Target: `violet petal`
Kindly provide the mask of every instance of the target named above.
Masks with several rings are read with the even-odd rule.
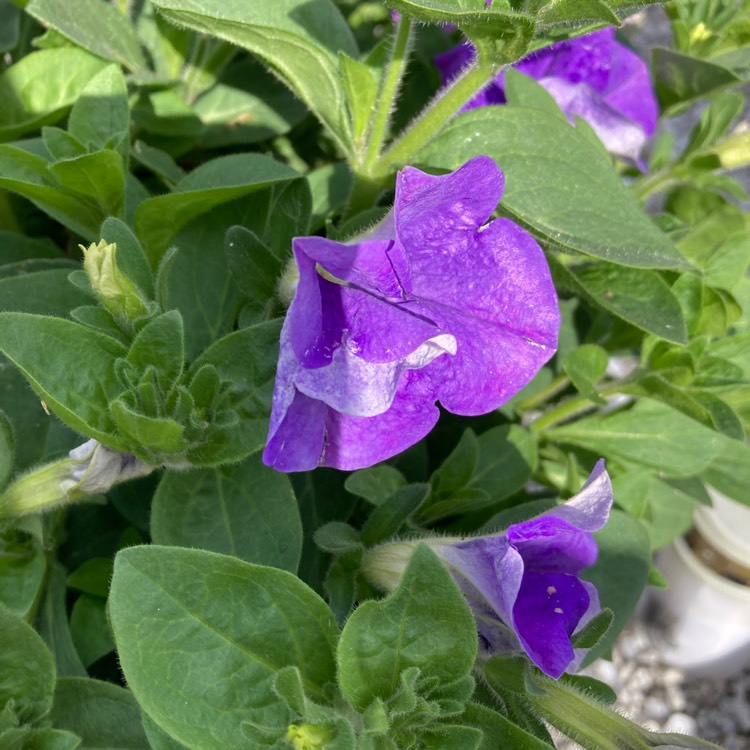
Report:
[[[575,576],[553,573],[526,571],[513,610],[513,622],[520,640],[529,656],[540,669],[554,678],[558,678],[568,667],[575,656],[570,637],[589,606],[589,595],[587,589]]]

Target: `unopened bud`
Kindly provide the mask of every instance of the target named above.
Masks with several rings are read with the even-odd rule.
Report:
[[[92,439],[70,451],[68,457],[42,466],[19,477],[0,497],[0,519],[7,517],[47,511],[90,495],[106,492],[116,484],[152,473],[155,467],[131,455],[112,450]]]
[[[328,727],[319,725],[309,724],[296,725],[292,724],[288,728],[285,739],[296,750],[323,750],[331,738],[331,731]]]
[[[84,253],[84,269],[93,288],[103,306],[118,318],[132,320],[148,313],[147,301],[135,285],[118,267],[116,261],[116,244],[102,240],[97,244],[91,244],[88,249],[81,247]]]

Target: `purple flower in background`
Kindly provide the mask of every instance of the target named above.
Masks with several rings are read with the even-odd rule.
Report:
[[[517,70],[537,80],[553,97],[572,124],[576,115],[587,121],[610,152],[635,162],[647,139],[653,134],[658,117],[658,107],[646,64],[636,54],[615,40],[615,29],[611,27],[571,40],[557,43],[527,56],[513,66]],[[444,83],[453,79],[474,58],[474,50],[469,44],[462,44],[436,57],[435,61]],[[465,106],[464,110],[487,105],[505,103],[504,75],[502,72],[496,79]]]
[[[530,235],[507,218],[488,221],[503,192],[503,174],[490,158],[479,156],[451,174],[436,177],[408,167],[398,174],[394,209],[366,237],[348,245],[318,237],[296,238],[293,248],[300,275],[297,290],[283,326],[268,440],[263,456],[264,462],[280,471],[304,471],[321,465],[350,470],[372,465],[408,448],[430,432],[438,417],[437,399],[446,410],[462,415],[479,415],[496,409],[529,382],[556,349],[559,324],[557,299],[544,254]]]
[[[580,572],[594,564],[597,557],[597,547],[592,533],[602,528],[607,521],[613,500],[612,485],[601,459],[580,492],[565,503],[533,519],[509,526],[503,533],[461,541],[438,540],[430,545],[448,566],[474,612],[481,640],[490,653],[517,650],[518,642],[538,668],[556,679],[565,671],[576,667],[585,653],[576,654],[570,636],[588,622],[600,609],[598,594],[593,584],[578,578]]]

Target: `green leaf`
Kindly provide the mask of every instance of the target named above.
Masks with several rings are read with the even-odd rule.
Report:
[[[312,198],[311,230],[316,230],[324,226],[326,219],[343,208],[351,192],[353,181],[352,174],[347,164],[343,162],[338,162],[320,167],[308,173],[305,178],[310,187]]]
[[[98,56],[124,66],[133,72],[145,68],[146,64],[134,29],[124,14],[111,5],[100,0],[76,0],[75,8],[65,0],[31,0],[25,8],[26,12],[46,26],[52,28],[71,41]]]
[[[276,257],[254,232],[240,226],[232,226],[225,235],[225,250],[228,263],[235,281],[244,295],[254,303],[266,302],[274,298],[276,291],[276,282],[283,267]]]
[[[343,87],[338,68],[337,54],[340,50],[354,58],[359,54],[352,33],[335,4],[329,0],[279,0],[269,3],[247,5],[243,0],[154,0],[153,4],[167,20],[179,26],[222,39],[245,48],[261,59],[319,118],[341,145],[347,146],[350,140]]]
[[[204,128],[200,136],[200,143],[203,148],[216,148],[231,145],[248,144],[270,139],[284,134],[301,121],[307,113],[305,106],[294,95],[252,58],[242,58],[222,72],[218,82],[197,98],[193,105],[193,109],[203,122]]]
[[[183,425],[172,419],[143,414],[135,409],[123,397],[110,402],[111,415],[119,431],[129,442],[129,452],[134,452],[145,460],[157,463],[166,461],[168,457],[182,453],[186,447],[185,430]]]
[[[656,83],[656,91],[663,109],[666,110],[705,96],[723,88],[741,83],[742,79],[732,71],[713,62],[693,57],[671,49],[655,47],[652,52]]]
[[[132,158],[160,178],[169,189],[173,189],[175,184],[185,177],[184,171],[167,152],[154,148],[140,140],[136,140],[132,146],[130,154]]]
[[[379,86],[378,77],[370,66],[351,57],[342,52],[339,56],[339,63],[346,93],[347,102],[352,123],[353,137],[354,143],[361,148],[366,130],[376,104]]]
[[[505,73],[505,93],[507,104],[516,106],[533,107],[540,109],[567,122],[567,119],[551,94],[534,79],[512,68],[508,68]]]
[[[50,717],[56,727],[75,733],[82,738],[81,750],[149,750],[149,744],[141,724],[141,712],[136,701],[129,691],[109,682],[85,678],[61,678],[55,687],[53,708]]]
[[[406,484],[406,479],[397,469],[386,464],[383,464],[352,472],[344,482],[345,489],[350,493],[366,500],[373,505],[379,506],[399,488]]]
[[[46,414],[40,400],[28,386],[27,382],[20,371],[4,358],[0,358],[0,407],[12,424],[14,436],[14,466],[16,471],[21,471],[41,461],[47,454],[46,444],[51,432],[52,425],[63,426],[58,421]]]
[[[506,106],[478,108],[455,117],[418,157],[424,165],[454,170],[473,157],[484,153],[495,159],[505,176],[505,191],[500,204],[500,210],[529,230],[544,245],[565,251],[573,251],[626,266],[645,268],[686,268],[687,264],[672,243],[644,213],[601,149],[575,128],[561,126],[559,117],[536,108]]]
[[[135,228],[153,267],[157,266],[167,248],[179,230],[196,217],[214,207],[276,183],[293,179],[299,176],[293,170],[263,154],[236,154],[211,160],[201,165],[177,184],[174,192],[146,200],[136,209]]]
[[[592,582],[597,587],[602,607],[610,609],[614,614],[614,619],[610,628],[586,657],[585,663],[590,663],[607,651],[630,618],[640,598],[647,581],[651,564],[651,547],[649,537],[643,524],[620,511],[614,510],[607,524],[601,531],[595,533],[599,554],[596,565],[583,572],[582,577]]]
[[[447,497],[439,495],[430,498],[417,514],[417,520],[422,523],[456,515],[478,511],[495,505],[521,489],[531,476],[537,462],[537,448],[534,439],[527,430],[515,425],[504,425],[487,430],[478,439],[479,454],[469,483],[455,490]]]
[[[478,0],[388,0],[388,5],[398,11],[423,22],[439,24],[455,24],[475,42],[492,40],[496,46],[496,59],[500,62],[512,62],[523,56],[534,34],[535,21],[533,15],[511,11],[500,7],[489,7]]]
[[[536,15],[538,24],[541,28],[562,26],[581,25],[596,22],[602,22],[609,25],[619,25],[620,21],[617,15],[609,5],[603,0],[562,0],[543,3]]]
[[[500,713],[478,703],[469,703],[462,717],[465,722],[477,727],[482,730],[483,740],[478,750],[496,750],[500,748],[513,748],[513,750],[549,750],[552,746],[521,728]]]
[[[73,158],[84,155],[87,149],[73,136],[66,131],[56,127],[46,126],[42,128],[42,138],[44,146],[54,161]]]
[[[36,722],[47,714],[51,708],[55,679],[55,668],[52,656],[43,641],[30,625],[20,618],[4,608],[0,606],[0,673],[3,677],[0,683],[0,707],[4,707],[9,701],[13,701],[13,708],[21,723]]]
[[[339,685],[346,699],[358,710],[363,710],[375,699],[389,700],[399,688],[399,678],[404,670],[417,667],[424,679],[434,678],[441,685],[455,681],[470,673],[477,653],[477,638],[474,620],[457,586],[438,558],[425,546],[417,546],[397,589],[382,601],[366,601],[356,609],[345,625],[338,647],[338,669]]]
[[[429,491],[429,485],[417,483],[408,485],[399,488],[380,505],[374,509],[361,529],[361,538],[363,543],[368,546],[377,544],[396,534],[407,521],[419,508],[425,500]]]
[[[164,290],[161,301],[165,309],[178,308],[185,322],[185,342],[186,358],[191,361],[218,339],[232,331],[239,306],[239,294],[230,270],[227,258],[222,251],[226,231],[232,224],[242,222],[253,212],[254,202],[247,198],[241,202],[218,207],[190,222],[176,237],[172,245],[176,252],[171,262],[162,275]]]
[[[64,258],[59,248],[46,238],[32,237],[8,230],[0,229],[0,266],[7,264],[28,260],[45,258],[54,259],[60,259]]]
[[[0,604],[19,617],[27,617],[33,608],[42,587],[47,569],[45,553],[41,550],[27,549],[11,549],[6,541],[3,551],[0,555]]]
[[[115,151],[107,149],[55,162],[48,167],[50,171],[58,180],[62,189],[76,194],[97,207],[102,218],[110,214],[122,215],[125,195],[125,174],[121,156]]]
[[[159,389],[166,395],[176,383],[182,372],[184,364],[184,335],[182,318],[178,310],[171,310],[151,320],[139,331],[127,354],[127,361],[135,368],[139,375],[149,368],[153,369]]]
[[[161,480],[153,499],[151,519],[151,534],[155,544],[200,548],[230,555],[249,562],[263,564],[296,572],[302,545],[302,529],[295,497],[288,477],[264,466],[258,457],[252,457],[240,463],[213,469],[194,470],[186,472],[167,471]]]
[[[586,649],[595,647],[605,635],[611,627],[614,620],[614,614],[610,608],[604,608],[587,623],[582,630],[574,634],[572,641],[575,648],[581,648]]]
[[[21,9],[9,0],[3,0],[0,3],[0,52],[4,53],[10,51],[17,45],[20,32]]]
[[[214,427],[209,444],[187,456],[195,466],[208,466],[237,461],[261,449],[265,445],[278,352],[278,340],[281,321],[275,320],[232,333],[216,342],[195,361],[188,372],[188,380],[205,364],[213,365],[217,370],[221,379],[229,384],[229,399],[238,418],[237,423],[224,427]]]
[[[142,712],[141,721],[149,742],[151,750],[184,750],[185,746],[175,740],[160,728],[147,714]]]
[[[16,729],[9,729],[0,736],[2,743],[3,750],[80,750],[80,738],[76,735],[63,730],[46,728],[42,729],[24,727]]]
[[[469,483],[474,473],[479,455],[479,444],[475,433],[470,429],[465,429],[458,443],[452,452],[430,478],[431,492],[436,495],[448,495],[461,489]]]
[[[750,484],[750,445],[743,441],[736,440],[722,436],[720,449],[713,457],[710,465],[701,471],[701,478],[722,493],[743,504],[750,505],[747,489]]]
[[[103,218],[101,210],[84,197],[70,194],[48,168],[48,162],[41,157],[11,145],[0,145],[0,186],[30,200],[49,215],[85,238],[93,241],[98,238],[99,227]]]
[[[53,655],[58,676],[63,677],[73,677],[86,676],[86,671],[77,652],[71,636],[66,605],[66,571],[59,562],[53,561],[50,567],[46,591],[37,613],[37,628]]]
[[[185,746],[197,750],[225,750],[229,747],[244,747],[248,744],[240,726],[243,721],[285,730],[291,718],[285,705],[273,692],[273,677],[285,667],[298,666],[307,694],[323,700],[323,685],[336,679],[333,655],[337,629],[330,611],[322,600],[293,575],[281,570],[258,566],[213,553],[152,545],[125,549],[117,554],[110,598],[110,614],[123,672],[139,704],[162,729]]]
[[[723,437],[686,416],[660,403],[644,399],[638,402],[629,410],[608,415],[585,418],[570,424],[553,428],[547,432],[548,438],[557,442],[575,445],[622,462],[625,466],[641,465],[651,467],[670,477],[683,477],[695,475],[706,469],[722,450],[725,444]]]
[[[563,366],[571,381],[579,392],[594,403],[601,405],[606,403],[605,399],[600,397],[595,386],[605,374],[608,362],[608,356],[606,350],[593,344],[587,344],[575,349],[565,358]]]
[[[13,471],[14,445],[14,440],[12,426],[11,422],[0,408],[0,491],[9,480]]]
[[[130,122],[127,87],[124,76],[118,66],[110,65],[93,77],[83,90],[71,111],[68,123],[68,132],[90,152],[106,149],[115,150],[126,160],[129,150],[129,128]]]
[[[43,125],[59,121],[76,100],[90,79],[106,65],[102,61],[80,49],[74,48],[59,48],[33,52],[23,57],[7,69],[0,77],[0,100],[4,103],[0,110],[0,141],[15,140],[24,134],[38,129]]]
[[[548,258],[553,275],[558,284],[567,286],[581,296],[637,327],[671,342],[682,344],[687,343],[687,333],[681,305],[677,297],[658,272],[640,268],[629,268],[605,262],[575,266],[564,265],[557,257],[553,256]]]
[[[88,668],[99,659],[114,650],[114,643],[106,616],[106,600],[84,594],[78,598],[73,606],[70,619],[71,638],[84,666]]]
[[[116,428],[108,409],[108,403],[119,395],[121,389],[114,372],[114,360],[125,355],[125,348],[116,340],[79,324],[66,320],[20,313],[0,313],[0,349],[22,372],[34,390],[66,425],[82,433],[100,440],[114,449],[127,450],[121,438],[116,437]],[[75,367],[75,378],[71,378],[71,362]]]

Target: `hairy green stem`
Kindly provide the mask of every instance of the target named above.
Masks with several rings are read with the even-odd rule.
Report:
[[[534,433],[539,434],[560,423],[597,408],[597,405],[584,396],[577,396],[566,400],[556,406],[531,423],[530,428]],[[614,395],[622,388],[622,381],[599,390],[599,395],[603,398]]]
[[[378,160],[385,140],[398,93],[408,62],[412,36],[411,32],[412,26],[411,21],[408,17],[402,16],[398,22],[392,48],[390,61],[387,67],[379,93],[377,103],[370,120],[368,127],[368,133],[364,156],[362,162],[362,171],[367,174],[371,172]]]
[[[421,149],[437,135],[447,123],[471,97],[485,85],[493,73],[493,67],[489,61],[482,60],[481,55],[479,60],[473,65],[430,104],[411,125],[390,147],[383,155],[378,164],[374,166],[374,176],[386,176],[391,172],[411,162]]]
[[[570,385],[570,379],[566,374],[562,373],[554,378],[549,384],[532,395],[516,404],[516,411],[525,412],[535,408],[552,398]]]

